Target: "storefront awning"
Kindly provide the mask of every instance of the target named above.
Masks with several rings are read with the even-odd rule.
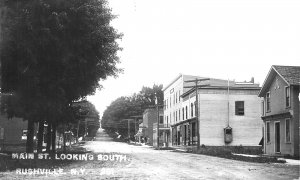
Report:
[[[171,127],[174,127],[182,124],[191,122],[192,121],[196,120],[196,117],[189,119],[179,122],[175,124],[171,125]]]

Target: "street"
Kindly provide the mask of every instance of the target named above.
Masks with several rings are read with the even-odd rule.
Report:
[[[155,150],[151,147],[145,146],[130,145],[126,143],[116,142],[112,141],[104,131],[99,129],[95,141],[87,142],[84,147],[91,151],[96,155],[102,154],[103,160],[83,161],[77,161],[62,168],[65,173],[57,175],[27,175],[19,174],[14,171],[2,173],[1,176],[4,179],[150,179],[196,179],[262,179],[299,179],[299,165],[256,163],[245,162],[209,156],[171,151],[173,150]],[[122,161],[115,159],[113,160],[105,159],[105,155],[123,155],[127,159]]]

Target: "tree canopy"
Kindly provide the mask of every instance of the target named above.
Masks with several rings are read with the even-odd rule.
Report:
[[[4,98],[3,104],[7,113],[11,116],[18,116],[30,121],[46,120],[50,122],[62,122],[70,111],[72,102],[93,94],[97,88],[101,87],[98,80],[105,79],[109,76],[117,76],[120,71],[116,66],[119,61],[117,53],[121,49],[116,41],[121,38],[122,34],[118,33],[110,24],[111,20],[116,17],[111,12],[105,0],[25,0],[23,1],[6,1],[5,4],[7,11],[2,28],[2,39],[0,52],[1,64],[1,91],[4,93],[12,93],[13,95],[8,98]]]
[[[158,100],[158,104],[163,104],[163,92],[162,90],[163,86],[161,85],[153,85],[153,87],[152,88],[148,87],[142,87],[141,91],[130,96],[123,96],[118,98],[111,103],[104,112],[101,121],[101,127],[110,131],[118,131],[118,129],[121,134],[123,133],[119,129],[125,129],[124,133],[127,132],[127,122],[121,121],[124,119],[132,118],[132,116],[141,115],[142,115],[145,109],[149,108],[154,107],[156,96]]]

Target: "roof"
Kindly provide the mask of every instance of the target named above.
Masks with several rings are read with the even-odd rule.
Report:
[[[300,66],[281,66],[276,65],[272,66],[277,73],[283,77],[286,82],[290,85],[299,85],[300,81]]]
[[[228,90],[226,89],[233,90],[255,90],[257,91],[261,89],[258,84],[253,84],[251,85],[247,84],[243,86],[241,85],[237,85],[233,84],[232,86],[232,83],[229,87],[227,86],[215,85],[211,86],[211,85],[200,88],[203,89],[223,89]],[[195,91],[195,88],[191,88],[191,89],[181,95],[182,99],[183,98],[192,93]]]
[[[264,96],[265,93],[271,83],[273,78],[277,75],[278,75],[290,86],[296,85],[300,85],[300,66],[286,66],[276,65],[272,65],[270,70],[263,84],[258,96],[260,97]]]
[[[167,89],[178,80],[178,79],[183,78],[183,82],[184,80],[188,80],[198,78],[202,78],[204,77],[190,75],[182,74],[180,73],[172,82],[171,80],[171,84],[170,82],[165,88],[164,86],[163,91],[165,91]]]

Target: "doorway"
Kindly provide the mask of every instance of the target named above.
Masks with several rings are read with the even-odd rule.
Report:
[[[275,122],[275,153],[280,153],[280,122]]]

